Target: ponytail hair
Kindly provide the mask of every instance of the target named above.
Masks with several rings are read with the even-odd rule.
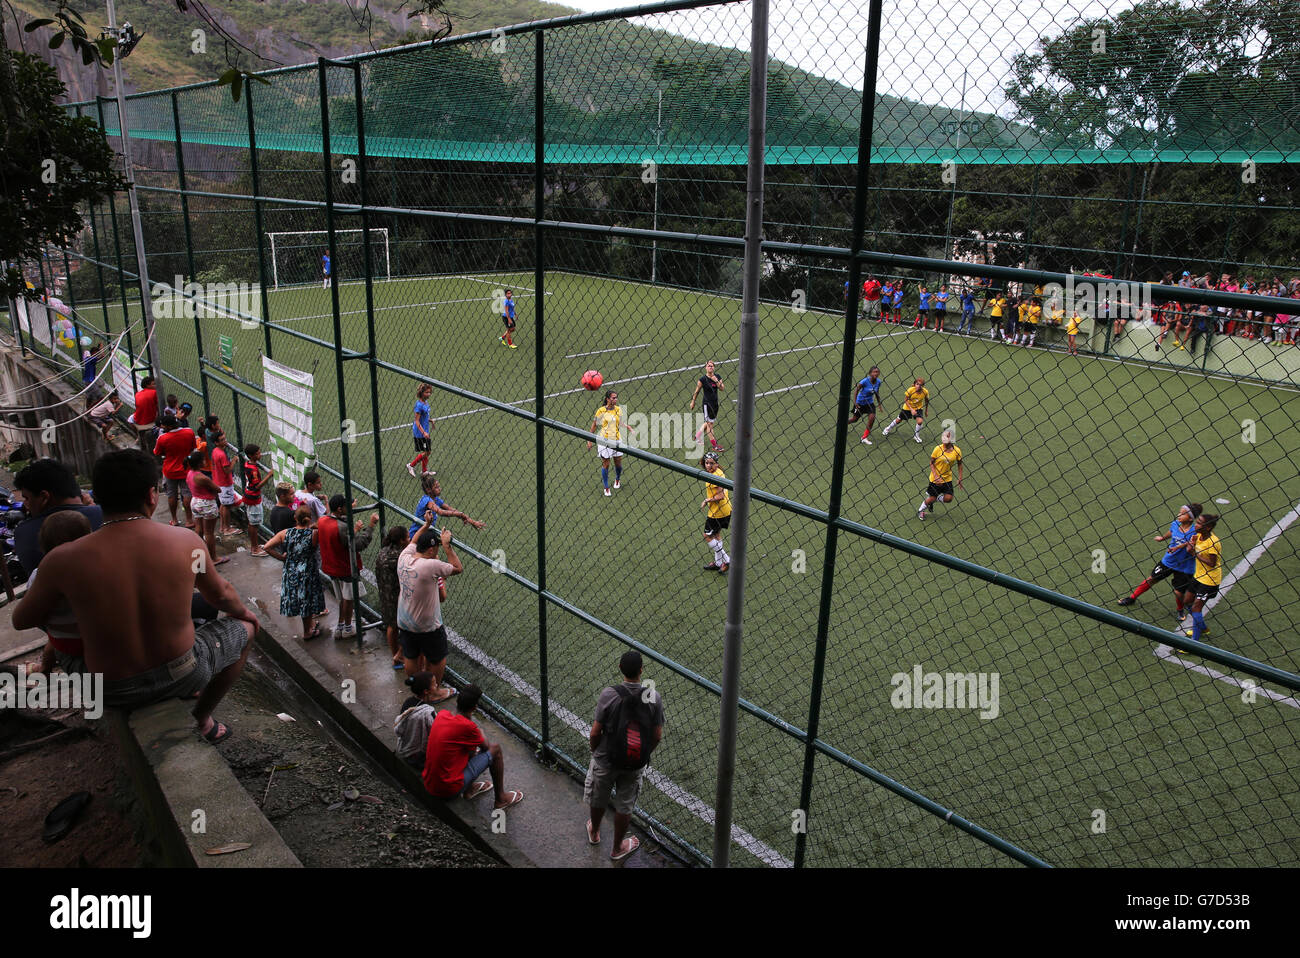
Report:
[[[1200,516],[1203,511],[1203,507],[1201,503],[1197,503],[1193,502],[1185,506],[1194,519]]]
[[[1202,513],[1199,517],[1202,521],[1202,532],[1209,532],[1213,530],[1217,523],[1220,517],[1219,515]]]

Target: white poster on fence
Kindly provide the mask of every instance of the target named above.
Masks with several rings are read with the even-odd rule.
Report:
[[[125,406],[131,409],[135,408],[134,398],[135,394],[131,372],[132,368],[132,360],[130,354],[124,349],[118,346],[111,355],[111,366],[114,385],[117,394]]]
[[[271,439],[271,465],[278,480],[292,482],[297,489],[303,486],[303,474],[315,461],[313,433],[313,394],[314,378],[312,374],[287,367],[263,356],[264,385],[269,432]]]

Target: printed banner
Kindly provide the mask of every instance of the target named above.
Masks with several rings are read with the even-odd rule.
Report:
[[[314,463],[313,416],[312,405],[314,378],[312,374],[287,367],[263,356],[264,385],[269,431],[271,439],[271,466],[278,479],[291,482],[299,489],[303,484],[303,475]]]
[[[226,335],[219,335],[219,364],[222,369],[229,373],[234,373],[233,362],[233,337]]]
[[[111,358],[111,365],[114,386],[118,396],[126,407],[133,410],[135,406],[134,401],[135,392],[131,373],[133,362],[128,351],[120,346],[113,351]]]

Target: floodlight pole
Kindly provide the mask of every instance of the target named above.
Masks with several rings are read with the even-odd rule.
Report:
[[[745,579],[747,555],[758,328],[759,285],[761,281],[768,31],[768,0],[753,0],[749,94],[750,100],[741,329],[738,380],[738,398],[733,499],[733,535],[724,641],[713,852],[713,868],[726,868],[729,863],[733,806],[733,784],[735,767]]]
[[[133,166],[124,92],[124,78],[119,50],[115,50],[113,61],[114,84],[119,116],[119,127],[128,197],[137,261],[137,269],[141,290],[141,297],[151,371],[155,381],[156,394],[160,399],[167,394],[163,385],[162,367],[150,293],[150,287],[138,200],[133,172]],[[113,38],[118,38],[114,0],[106,0],[108,29]],[[159,417],[165,404],[160,401],[156,405]]]

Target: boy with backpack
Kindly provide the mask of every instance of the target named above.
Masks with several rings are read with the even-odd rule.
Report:
[[[621,656],[619,667],[624,680],[619,686],[605,688],[600,694],[590,735],[592,757],[584,788],[584,799],[590,808],[590,818],[586,826],[590,845],[600,845],[599,830],[606,808],[612,804],[614,808],[614,841],[611,860],[624,860],[639,848],[639,838],[626,835],[639,792],[642,776],[652,753],[662,738],[664,715],[662,699],[652,685],[642,688],[643,659],[639,652],[631,650]]]

